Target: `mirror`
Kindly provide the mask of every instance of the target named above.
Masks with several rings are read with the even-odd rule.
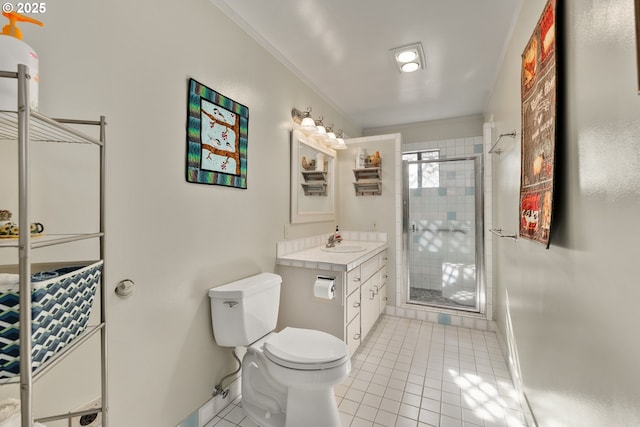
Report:
[[[292,130],[291,135],[291,223],[302,223],[335,220],[336,195],[335,190],[335,165],[336,151],[307,137],[298,130]]]

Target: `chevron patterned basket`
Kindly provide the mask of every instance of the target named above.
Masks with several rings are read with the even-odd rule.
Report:
[[[32,274],[32,369],[35,370],[68,344],[85,329],[89,318],[93,301],[102,272],[103,260],[86,265],[63,267]],[[18,285],[0,285],[0,382],[19,375],[20,368],[19,355],[19,298]]]

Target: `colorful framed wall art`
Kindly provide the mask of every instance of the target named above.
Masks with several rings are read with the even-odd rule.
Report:
[[[549,248],[554,182],[555,162],[555,148],[557,136],[557,99],[556,18],[556,0],[549,0],[522,55],[521,80],[522,147],[520,198],[520,218],[519,233],[520,237],[537,241]]]
[[[188,92],[186,175],[187,182],[234,187],[243,189],[247,189],[247,152],[249,108],[226,97],[193,79],[189,79]]]

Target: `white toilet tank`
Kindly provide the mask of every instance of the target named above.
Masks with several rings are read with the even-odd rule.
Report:
[[[282,279],[279,275],[271,273],[263,273],[249,277],[210,289],[209,294],[211,302],[211,308],[213,329],[216,342],[219,346],[228,347],[247,346],[273,331],[276,327],[279,307],[280,288]]]

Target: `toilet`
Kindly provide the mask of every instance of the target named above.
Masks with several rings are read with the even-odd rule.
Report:
[[[263,273],[226,284],[209,290],[214,335],[217,344],[224,347],[246,347],[247,351],[242,361],[242,406],[248,417],[261,427],[341,427],[340,419],[333,389],[346,378],[351,368],[348,348],[343,341],[332,335],[321,331],[288,327],[279,332],[275,332],[278,317],[281,277],[272,273]]]

